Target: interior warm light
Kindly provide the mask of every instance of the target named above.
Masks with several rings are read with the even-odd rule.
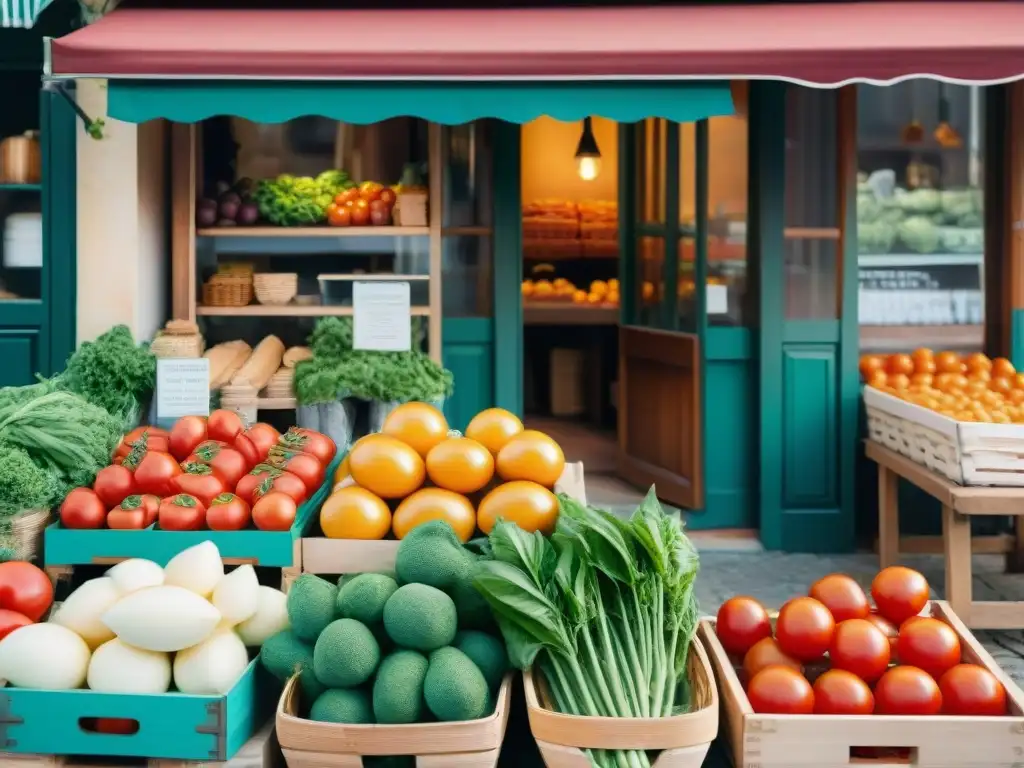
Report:
[[[596,179],[600,172],[601,166],[601,154],[592,130],[591,117],[586,117],[583,121],[582,131],[575,155],[578,174],[583,181],[590,181]]]

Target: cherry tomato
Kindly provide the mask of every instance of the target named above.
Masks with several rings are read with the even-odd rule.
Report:
[[[898,626],[907,619],[921,612],[927,603],[929,596],[929,589],[927,581],[923,575],[916,571],[902,566],[891,566],[880,571],[873,580],[871,587],[871,593],[880,614]]]
[[[716,622],[716,634],[725,649],[729,652],[741,656],[745,655],[758,641],[771,636],[772,630],[769,616],[764,607],[754,598],[745,596],[738,596],[728,599],[718,610]]]
[[[179,462],[184,460],[195,450],[198,445],[208,438],[206,417],[196,416],[186,416],[179,419],[174,425],[169,436],[169,451]]]
[[[238,451],[213,441],[205,441],[187,458],[185,464],[200,463],[209,465],[223,481],[226,488],[235,488],[242,477],[248,470],[245,457]]]
[[[53,587],[50,579],[44,571],[31,563],[20,561],[7,561],[0,564],[0,608],[11,610],[24,615],[33,621],[40,621],[50,608],[53,601]]]
[[[228,490],[224,482],[209,465],[188,463],[183,466],[184,471],[173,478],[175,492],[195,496],[207,508],[214,498]]]
[[[809,596],[816,599],[827,607],[837,624],[849,619],[857,618],[862,619],[867,617],[870,607],[864,591],[856,581],[847,575],[835,573],[826,576],[814,583],[809,592]]]
[[[286,493],[279,491],[273,491],[259,498],[252,509],[252,519],[256,528],[263,531],[288,531],[296,518],[297,505],[294,499]]]
[[[890,661],[891,649],[888,639],[878,627],[864,619],[850,619],[837,624],[829,649],[829,656],[832,667],[853,673],[868,683],[876,681],[887,669]]]
[[[337,448],[333,440],[323,434],[307,429],[293,427],[281,436],[279,443],[285,449],[311,454],[317,458],[324,467],[328,466],[335,456]]]
[[[313,455],[288,451],[273,452],[268,458],[267,463],[271,466],[294,474],[302,481],[308,496],[314,494],[324,482],[325,473],[324,466]]]
[[[160,502],[160,498],[151,494],[144,495],[133,495],[126,498],[122,501],[118,508],[123,511],[132,512],[138,510],[142,512],[144,524],[142,527],[147,527],[154,524],[157,520]],[[108,514],[108,526],[110,516],[115,510]]]
[[[923,617],[917,620],[906,622],[900,629],[898,645],[901,663],[920,668],[931,675],[937,680],[948,670],[961,662],[961,648],[958,636],[949,625],[937,619]]]
[[[23,626],[35,623],[33,620],[21,613],[10,609],[0,609],[0,639],[2,639],[15,630]]]
[[[874,689],[876,714],[898,715],[936,715],[942,710],[942,696],[938,685],[929,674],[918,668],[906,665],[891,668],[885,672],[876,684]]]
[[[870,715],[874,710],[874,697],[868,685],[859,677],[853,673],[842,669],[830,669],[818,677],[813,685],[815,714],[848,715]]]
[[[249,437],[243,432],[238,434],[232,443],[231,447],[238,452],[245,458],[247,469],[250,469],[261,461],[261,457],[256,447]]]
[[[93,489],[107,508],[120,504],[123,499],[136,492],[136,483],[132,472],[123,466],[111,465],[99,470],[93,484]]]
[[[943,701],[942,713],[949,715],[988,716],[1002,716],[1007,714],[1006,690],[997,677],[983,667],[973,664],[958,664],[945,672],[938,682]]]
[[[61,524],[66,528],[73,529],[94,529],[102,527],[106,517],[106,507],[96,492],[89,488],[82,487],[72,490],[61,504],[59,512]]]
[[[125,509],[118,505],[109,511],[106,519],[107,527],[113,530],[141,530],[147,526],[145,510],[141,508]]]
[[[301,479],[291,472],[276,469],[263,479],[253,491],[252,496],[255,505],[263,496],[275,491],[285,493],[291,497],[297,505],[302,503],[307,497],[306,488]]]
[[[889,641],[890,645],[890,649],[891,661],[896,661],[896,653],[898,642],[898,628],[893,624],[873,610],[868,615],[866,619],[882,631]]]
[[[250,507],[246,502],[234,494],[230,493],[222,493],[213,499],[208,507],[206,515],[207,526],[212,530],[240,530],[248,526],[251,518]]]
[[[265,460],[269,454],[271,449],[276,445],[280,439],[281,435],[273,426],[263,423],[255,423],[245,431],[245,435],[250,439],[257,450],[260,461]]]
[[[238,414],[229,410],[219,409],[212,412],[208,417],[207,428],[209,439],[220,440],[228,444],[232,443],[237,435],[243,431],[244,425]]]
[[[760,670],[773,665],[786,666],[802,673],[803,669],[799,661],[785,654],[779,647],[776,640],[771,637],[765,637],[758,641],[748,650],[743,659],[743,670],[747,681],[753,678]]]
[[[159,527],[164,530],[176,531],[201,530],[205,521],[205,509],[201,502],[193,496],[186,494],[178,494],[165,498],[161,501],[158,515]]]
[[[788,667],[775,665],[764,668],[753,677],[748,684],[747,695],[753,710],[758,713],[785,714],[811,714],[814,709],[814,695],[811,685],[802,674]]]
[[[135,481],[139,493],[156,495],[162,498],[171,495],[176,491],[172,479],[183,471],[170,453],[156,451],[147,451],[141,458],[135,470]]]
[[[797,597],[784,604],[780,610],[776,623],[776,637],[781,648],[787,654],[805,662],[814,661],[821,658],[828,649],[835,629],[835,621],[826,607],[816,599],[808,597]]]

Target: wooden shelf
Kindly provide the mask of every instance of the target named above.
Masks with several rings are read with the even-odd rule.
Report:
[[[350,306],[314,305],[288,305],[278,306],[254,304],[240,307],[210,307],[200,305],[196,307],[196,315],[201,316],[277,317],[311,317],[334,316],[352,316],[354,309]],[[411,316],[429,316],[431,310],[427,307],[411,307]]]
[[[430,227],[370,226],[330,227],[326,226],[306,227],[294,227],[257,226],[255,227],[213,227],[196,229],[196,235],[200,237],[238,238],[253,237],[300,238],[310,237],[377,237],[428,236]]]
[[[523,305],[523,321],[525,325],[618,325],[620,316],[620,306],[607,304],[593,305],[583,305],[566,302],[525,301]]]

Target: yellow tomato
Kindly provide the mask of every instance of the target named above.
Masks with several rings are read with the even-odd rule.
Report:
[[[532,295],[534,286],[532,281],[528,280],[522,282],[521,288],[521,292],[524,297],[528,297]]]
[[[463,495],[440,488],[423,488],[406,498],[398,505],[392,520],[392,529],[397,539],[402,539],[414,528],[424,523],[434,520],[444,520],[450,524],[461,541],[466,542],[472,537],[476,527],[476,516],[471,502]]]
[[[437,487],[464,494],[473,493],[483,488],[492,479],[494,472],[494,458],[488,449],[478,441],[467,437],[453,437],[444,440],[430,450],[426,458],[426,470],[429,478]]]
[[[578,289],[574,291],[572,298],[574,303],[580,304],[582,303],[586,303],[588,294],[584,291]]]
[[[607,286],[609,291],[614,291],[618,292],[620,284],[618,279],[613,279],[607,280]]]
[[[593,280],[590,286],[590,294],[604,295],[608,290],[608,284],[602,280]]]
[[[477,523],[481,531],[488,535],[499,520],[514,523],[527,532],[539,531],[547,535],[553,532],[558,515],[558,501],[553,493],[539,484],[528,481],[514,481],[500,485],[488,494],[480,503],[477,514]]]
[[[442,412],[431,404],[420,402],[409,402],[398,406],[385,418],[381,432],[397,439],[413,448],[422,457],[426,457],[430,450],[447,438],[449,426]]]
[[[499,476],[506,481],[517,480],[528,480],[546,487],[552,487],[561,475],[565,464],[564,454],[558,443],[544,433],[534,430],[525,430],[511,439],[497,454],[496,465]]]
[[[465,431],[465,436],[480,443],[493,454],[497,454],[514,436],[523,432],[524,428],[520,419],[512,413],[504,409],[498,408],[490,408],[480,412],[470,421]]]
[[[334,474],[333,479],[334,483],[337,484],[345,480],[350,475],[349,464],[349,457],[347,454],[339,464]]]
[[[349,455],[351,473],[356,483],[384,499],[394,499],[403,498],[422,486],[425,478],[425,467],[423,459],[413,448],[393,437],[381,434],[374,434],[361,439],[352,449]]]
[[[353,485],[334,492],[324,501],[320,513],[320,522],[322,531],[327,538],[346,539],[377,540],[384,538],[391,528],[391,513],[386,503],[380,498],[364,488]]]

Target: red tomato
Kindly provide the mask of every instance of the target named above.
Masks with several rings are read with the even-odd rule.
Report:
[[[94,529],[102,527],[106,516],[106,507],[96,492],[89,488],[82,487],[72,490],[61,504],[59,512],[61,524],[66,528],[75,529]]]
[[[182,461],[191,454],[200,443],[207,439],[207,419],[200,416],[186,416],[181,418],[174,424],[169,437],[169,451],[178,461]]]
[[[779,647],[776,640],[771,637],[765,637],[758,641],[748,650],[743,659],[743,670],[747,681],[751,680],[759,671],[769,666],[776,665],[789,667],[802,674],[803,668],[799,661],[785,654]]]
[[[771,623],[767,612],[763,606],[752,597],[738,596],[726,601],[719,609],[716,621],[716,634],[727,651],[742,656],[759,641],[772,635]]]
[[[173,479],[183,471],[170,453],[155,451],[147,451],[141,458],[135,470],[135,480],[138,491],[144,494],[153,494],[162,498],[174,494],[175,490]]]
[[[879,613],[898,626],[907,619],[921,612],[927,603],[929,596],[929,586],[924,576],[918,572],[901,566],[891,566],[880,571],[873,580],[871,587],[871,593]]]
[[[870,715],[874,710],[874,697],[868,685],[854,673],[840,669],[831,669],[819,676],[813,686],[815,714],[840,715]]]
[[[121,502],[118,509],[125,512],[130,512],[141,511],[144,524],[142,527],[147,527],[154,524],[157,520],[160,502],[160,498],[151,494],[129,496]],[[109,523],[110,515],[116,510],[112,510],[108,517],[108,526],[115,527]]]
[[[811,685],[802,674],[788,667],[780,666],[769,666],[757,673],[748,684],[747,695],[753,710],[758,713],[785,714],[811,714],[814,709],[814,696]]]
[[[336,444],[328,437],[316,431],[296,427],[292,427],[286,433],[281,436],[279,443],[283,448],[304,453],[308,453],[316,457],[324,467],[328,466],[336,454]]]
[[[158,427],[144,425],[133,429],[123,437],[123,442],[128,443],[133,443],[144,437],[149,438],[169,438],[168,431]]]
[[[253,491],[252,496],[254,503],[259,501],[262,497],[272,492],[283,492],[292,498],[297,505],[302,503],[307,497],[305,485],[298,476],[290,472],[274,469]]]
[[[186,463],[183,467],[184,471],[173,478],[175,492],[194,496],[207,508],[214,498],[228,490],[224,482],[208,464]]]
[[[193,496],[186,494],[177,494],[163,499],[160,504],[158,516],[159,527],[164,530],[176,531],[201,530],[205,521],[205,508],[200,501]]]
[[[207,526],[212,530],[224,531],[229,530],[239,530],[248,526],[251,516],[249,504],[234,494],[230,493],[222,493],[214,498],[208,507],[206,517]]]
[[[308,495],[314,494],[324,482],[325,473],[324,466],[313,456],[308,454],[285,451],[271,454],[266,462],[271,466],[294,474],[302,481]]]
[[[776,637],[782,650],[791,656],[805,662],[814,661],[821,658],[830,645],[835,628],[835,622],[831,614],[823,604],[817,600],[809,597],[797,597],[784,604],[780,610],[776,623]]]
[[[34,622],[39,621],[51,607],[53,600],[53,587],[50,579],[45,572],[31,563],[20,561],[0,562],[0,607],[22,614]]]
[[[107,508],[120,504],[123,499],[136,492],[135,487],[135,480],[132,472],[123,466],[112,465],[99,470],[93,484],[93,489]]]
[[[15,630],[23,626],[35,623],[32,619],[17,611],[6,609],[0,609],[0,639],[2,639]]]
[[[255,501],[253,497],[255,490],[266,480],[276,473],[276,470],[268,465],[258,465],[251,471],[242,477],[237,484],[234,493],[251,507]]]
[[[259,455],[260,461],[265,460],[269,454],[270,450],[276,445],[280,439],[281,435],[273,426],[263,423],[255,423],[245,431],[245,435],[251,440]]]
[[[829,649],[830,662],[833,668],[849,671],[869,683],[876,681],[887,669],[890,661],[891,649],[888,639],[878,627],[864,619],[850,619],[837,624]]]
[[[1007,714],[1006,690],[997,677],[982,666],[971,664],[958,664],[945,672],[938,681],[943,703],[942,713],[949,715],[988,716],[1002,716]]]
[[[827,607],[837,624],[849,619],[857,618],[862,619],[867,617],[870,607],[864,591],[856,581],[847,575],[835,573],[824,577],[816,582],[809,591],[809,596],[816,599]]]
[[[936,619],[923,617],[917,620],[906,622],[900,629],[898,645],[901,663],[922,669],[937,680],[948,670],[961,662],[961,648],[958,636],[948,624]]]
[[[876,714],[899,715],[936,715],[942,710],[942,696],[938,685],[930,675],[922,670],[912,666],[903,665],[890,668],[877,682],[874,689]]]
[[[898,642],[898,628],[893,624],[875,611],[873,609],[865,619],[872,623],[883,632],[889,641],[890,645],[890,649],[891,661],[896,662],[896,653]]]
[[[234,488],[242,477],[248,470],[245,457],[236,450],[224,446],[211,441],[206,441],[197,448],[187,459],[185,464],[199,463],[209,465],[223,481],[226,488]]]
[[[110,509],[106,520],[108,528],[115,530],[141,530],[147,526],[145,510],[141,508],[123,509],[119,506]]]
[[[207,427],[209,438],[223,441],[228,444],[232,443],[237,435],[243,431],[244,425],[238,414],[230,410],[218,409],[210,414]]]
[[[242,454],[246,461],[247,469],[251,469],[263,459],[259,454],[258,450],[249,437],[244,433],[240,433],[236,437],[232,444],[232,448]]]
[[[278,491],[273,491],[261,497],[252,508],[252,520],[257,529],[264,531],[288,531],[294,522],[297,511],[297,505],[294,499],[286,493]]]

